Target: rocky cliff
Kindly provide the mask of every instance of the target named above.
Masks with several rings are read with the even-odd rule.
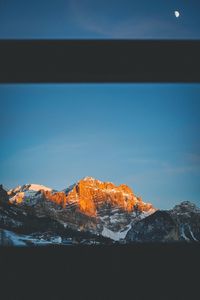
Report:
[[[85,177],[76,184],[72,186],[72,189],[65,192],[61,192],[53,193],[49,191],[43,191],[44,197],[47,199],[65,207],[71,204],[76,204],[80,212],[84,213],[85,215],[92,216],[96,217],[102,206],[108,205],[107,206],[120,208],[122,210],[129,213],[136,209],[140,212],[147,212],[154,207],[150,204],[144,203],[141,198],[136,197],[131,189],[127,185],[123,184],[117,186],[110,182],[103,182],[95,179],[91,177]]]
[[[155,241],[160,242],[173,242],[177,241],[196,242],[200,242],[200,209],[195,205],[189,201],[185,201],[174,207],[173,209],[164,211],[160,210],[140,221],[135,223],[127,234],[126,238],[127,242],[151,242]]]

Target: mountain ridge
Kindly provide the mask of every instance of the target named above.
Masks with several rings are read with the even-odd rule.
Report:
[[[42,185],[34,184],[27,184],[5,191],[2,185],[0,187],[0,227],[4,235],[17,240],[16,236],[9,233],[9,230],[18,234],[29,234],[29,237],[19,238],[26,240],[33,241],[32,235],[43,236],[47,237],[54,243],[58,241],[69,243],[68,234],[75,244],[79,235],[79,241],[98,243],[100,238],[102,243],[110,241],[123,243],[146,242],[150,242],[157,241],[161,242],[180,241],[185,241],[200,242],[200,209],[190,202],[183,202],[177,205],[172,210],[161,210],[154,208],[152,204],[143,202],[141,197],[136,196],[130,187],[124,184],[116,185],[111,182],[103,182],[92,177],[87,176],[78,181],[74,184],[60,191]],[[87,238],[83,237],[86,233]]]
[[[109,203],[114,206],[120,206],[123,210],[128,211],[132,211],[135,205],[137,205],[137,209],[142,211],[147,211],[151,209],[154,209],[152,204],[143,202],[141,197],[136,197],[130,187],[124,184],[121,184],[117,186],[110,182],[103,182],[92,177],[87,176],[81,179],[77,182],[69,187],[61,191],[57,191],[45,186],[41,185],[32,184],[28,184],[12,189],[8,191],[9,196],[12,196],[9,201],[12,203],[14,202],[19,203],[23,202],[23,198],[31,197],[31,193],[28,193],[28,191],[42,192],[45,198],[58,204],[64,207],[68,204],[79,202],[79,207],[80,211],[88,215],[93,216],[97,216],[97,206],[104,202]]]

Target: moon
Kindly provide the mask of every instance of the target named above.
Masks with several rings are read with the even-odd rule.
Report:
[[[179,18],[180,14],[180,12],[178,11],[174,11],[174,14],[176,18]]]

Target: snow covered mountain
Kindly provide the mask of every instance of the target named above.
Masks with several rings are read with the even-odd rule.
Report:
[[[17,192],[34,191],[39,191],[43,190],[48,191],[52,191],[52,189],[43,185],[35,184],[26,184],[22,186],[17,186],[17,187],[8,191],[8,195],[16,194]]]
[[[15,228],[28,228],[32,227],[31,219],[38,218],[40,223],[43,218],[47,218],[50,224],[55,223],[63,228],[81,232],[86,232],[94,235],[101,236],[117,241],[124,238],[133,223],[153,213],[155,210],[151,204],[143,202],[141,198],[137,197],[129,187],[124,184],[117,186],[110,182],[103,182],[90,177],[85,177],[78,182],[59,192],[42,185],[28,184],[12,189],[8,191],[8,204],[9,212],[5,218],[9,224],[13,223]],[[8,215],[12,212],[15,216],[8,220]],[[4,226],[8,229],[14,230],[8,227]]]
[[[42,185],[36,184],[26,184],[22,186],[18,186],[12,189],[7,192],[10,198],[10,203],[20,203],[26,199],[30,199],[34,200],[34,198],[37,198],[38,192],[44,191],[48,191],[51,192],[52,190],[52,189]]]
[[[32,184],[28,184],[11,189],[7,192],[0,185],[0,244],[34,245],[49,244],[75,244],[80,243],[99,244],[116,243],[114,242],[126,243],[152,241],[160,241],[164,242],[173,241],[200,241],[200,210],[194,205],[189,202],[185,202],[168,211],[157,210],[149,203],[143,202],[141,198],[135,195],[133,191],[126,185],[122,184],[117,186],[110,182],[105,182],[89,177],[85,177],[76,183],[66,188],[61,191],[57,191],[42,185]]]

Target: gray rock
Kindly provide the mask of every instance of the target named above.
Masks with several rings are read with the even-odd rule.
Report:
[[[161,242],[174,242],[179,241],[196,242],[200,242],[200,209],[194,204],[188,201],[175,206],[172,210],[159,210],[144,219],[139,221],[135,225],[134,223],[126,236],[126,241],[129,242],[154,242],[152,241]]]

